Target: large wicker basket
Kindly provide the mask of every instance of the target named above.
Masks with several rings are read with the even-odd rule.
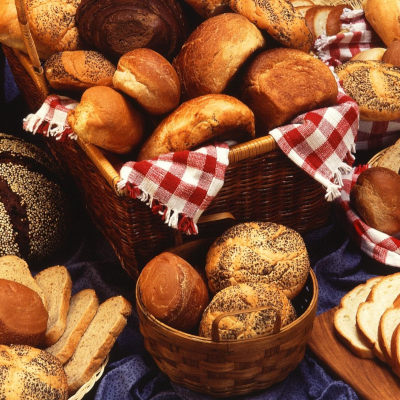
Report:
[[[325,189],[305,172],[293,163],[278,147],[272,136],[266,136],[232,147],[229,154],[230,164],[226,172],[224,185],[203,216],[228,212],[239,222],[255,220],[276,222],[285,225],[302,233],[325,225],[329,219],[330,204],[325,200]],[[119,164],[93,145],[80,141],[69,140],[61,143],[49,137],[47,144],[66,172],[70,174],[80,191],[88,212],[95,224],[110,242],[123,266],[132,277],[137,278],[141,269],[153,256],[170,247],[194,238],[180,235],[163,223],[157,215],[153,215],[150,209],[140,201],[132,199],[118,192],[116,184],[119,180]],[[49,91],[29,30],[24,13],[19,10],[20,25],[29,32],[25,35],[29,55],[3,45],[4,51],[17,85],[31,110],[35,111],[41,106]],[[211,224],[203,225],[199,224],[200,237],[215,236],[215,227]],[[23,0],[16,0],[17,9],[23,9]],[[320,0],[327,4],[329,0]]]
[[[312,269],[302,292],[292,301],[299,316],[294,322],[282,328],[276,333],[248,339],[217,341],[182,332],[165,325],[152,316],[144,306],[140,296],[139,282],[136,286],[136,306],[140,321],[140,329],[143,336],[146,350],[150,353],[159,368],[174,382],[197,392],[205,393],[214,397],[231,397],[264,389],[285,379],[291,371],[295,369],[304,356],[307,342],[311,334],[317,308],[318,296],[318,282]],[[207,250],[211,243],[211,239],[203,239],[182,245],[170,250],[194,265],[204,268],[204,258]]]

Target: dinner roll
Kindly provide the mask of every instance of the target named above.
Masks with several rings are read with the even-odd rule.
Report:
[[[222,94],[211,94],[192,99],[183,103],[166,117],[161,122],[145,142],[138,155],[138,160],[152,159],[165,153],[194,149],[211,141],[219,141],[232,140],[238,142],[247,141],[255,137],[255,131],[254,114],[246,105],[234,97]]]
[[[338,86],[334,76],[328,67],[320,60],[299,50],[284,48],[277,48],[263,51],[252,61],[245,72],[242,84],[240,98],[254,112],[260,131],[269,130],[287,123],[299,114],[315,109],[335,105],[338,93]]]
[[[231,10],[229,6],[229,0],[185,0],[185,2],[189,4],[199,15],[206,19],[226,12],[230,12]]]
[[[161,115],[169,112],[178,106],[180,98],[180,81],[176,72],[168,60],[158,53],[150,49],[144,48],[140,48],[131,51],[123,55],[119,60],[112,80],[115,88],[120,90],[134,99],[151,115]]]
[[[214,296],[205,310],[202,316],[199,328],[199,336],[211,338],[213,321],[222,314],[226,312],[234,312],[240,310],[241,312],[221,319],[218,325],[218,331],[220,339],[243,339],[255,337],[260,335],[273,333],[275,322],[279,313],[281,320],[281,324],[278,328],[286,326],[296,319],[296,312],[291,302],[284,293],[273,285],[263,283],[247,282],[227,287],[223,289]],[[245,311],[256,307],[268,307],[264,310],[250,311]]]
[[[396,40],[389,45],[386,50],[383,54],[382,56],[382,60],[383,62],[391,64],[395,66],[400,67],[400,40]]]
[[[164,252],[152,259],[143,269],[140,275],[139,284],[139,292],[144,305],[153,316],[162,322],[174,328],[182,331],[189,332],[198,325],[202,314],[209,301],[208,289],[203,279],[196,269],[183,259],[175,254],[168,252]]]
[[[350,58],[351,61],[358,60],[362,60],[383,61],[383,56],[386,51],[386,48],[378,47],[374,48],[371,48],[360,52],[356,54]]]
[[[287,295],[289,299],[294,298],[301,290],[305,284],[310,270],[310,261],[305,244],[299,233],[282,225],[269,222],[248,222],[235,225],[224,232],[211,246],[207,254],[205,269],[210,290],[215,293],[229,286],[245,282],[256,282],[273,284]]]
[[[95,86],[86,90],[83,94],[80,102],[75,109],[68,112],[67,120],[70,126],[77,135],[79,137],[85,141],[94,144],[103,149],[119,154],[127,154],[139,145],[143,137],[144,127],[144,120],[140,112],[120,93],[112,88],[104,86]]]
[[[373,167],[365,170],[359,175],[356,182],[350,192],[350,203],[352,207],[360,216],[363,221],[369,226],[389,235],[394,235],[400,231],[400,200],[399,196],[400,190],[400,175],[390,169],[383,167]]]

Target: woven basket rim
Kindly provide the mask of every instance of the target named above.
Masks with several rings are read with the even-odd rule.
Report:
[[[372,167],[377,165],[377,163],[381,157],[385,154],[390,147],[392,147],[393,146],[386,147],[388,148],[383,149],[377,153],[368,161],[368,165],[372,166]]]

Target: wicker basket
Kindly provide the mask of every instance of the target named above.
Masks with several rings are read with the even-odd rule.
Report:
[[[178,331],[158,321],[147,311],[142,302],[137,283],[136,288],[136,306],[140,321],[140,329],[143,336],[146,350],[150,353],[160,370],[166,374],[174,382],[195,391],[217,397],[231,397],[264,389],[285,379],[304,357],[306,344],[311,334],[317,308],[318,294],[318,284],[312,269],[305,286],[301,293],[292,301],[299,316],[296,320],[276,333],[249,339],[217,341]],[[170,250],[195,265],[204,267],[204,256],[211,243],[211,239],[203,239],[182,245]]]

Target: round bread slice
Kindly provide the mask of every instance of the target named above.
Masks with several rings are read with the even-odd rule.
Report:
[[[344,91],[359,105],[360,120],[371,121],[388,121],[400,118],[400,92],[398,88],[400,84],[400,68],[383,62],[371,60],[357,60],[353,61],[348,61],[336,67],[335,70]]]
[[[249,222],[235,225],[227,230],[218,238],[214,242],[207,253],[205,269],[210,290],[215,293],[229,286],[246,282],[275,284],[289,299],[294,298],[304,286],[310,270],[310,263],[308,253],[303,239],[299,233],[282,225],[269,222]]]
[[[236,314],[224,317],[219,321],[218,326],[219,338],[224,340],[229,339],[244,339],[258,336],[260,335],[273,333],[276,319],[279,313],[281,320],[281,327],[288,325],[296,319],[296,312],[291,302],[284,293],[273,285],[261,283],[247,282],[225,288],[216,294],[204,311],[199,328],[199,336],[210,338],[212,337],[212,326],[215,319],[225,312],[229,313],[239,311],[243,311]],[[269,307],[264,310],[249,311],[250,309],[258,307]]]

